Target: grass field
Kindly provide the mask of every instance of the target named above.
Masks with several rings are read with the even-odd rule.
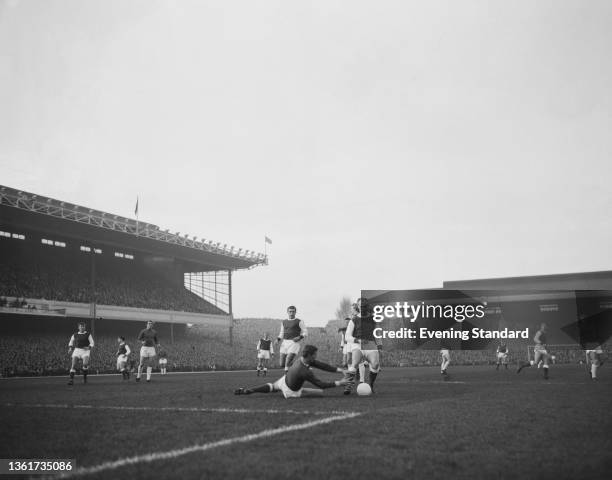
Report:
[[[120,376],[92,376],[84,386],[79,376],[73,388],[66,385],[66,378],[0,379],[0,458],[75,458],[78,469],[72,472],[74,478],[177,479],[374,478],[419,478],[612,479],[612,370],[602,367],[599,381],[593,383],[582,366],[554,366],[549,382],[542,379],[541,372],[531,367],[517,376],[514,368],[498,372],[492,367],[451,367],[451,381],[442,382],[437,368],[403,368],[382,370],[377,383],[377,394],[370,397],[343,396],[340,388],[328,390],[325,398],[284,400],[279,394],[233,395],[233,388],[263,383],[253,372],[224,372],[154,376],[152,383],[123,383]],[[273,370],[267,379],[274,380],[279,374]]]

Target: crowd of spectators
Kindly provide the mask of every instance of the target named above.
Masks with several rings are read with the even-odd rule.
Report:
[[[82,303],[90,303],[95,300],[97,304],[201,313],[224,314],[220,309],[180,285],[171,282],[153,269],[135,263],[117,259],[104,259],[96,263],[93,287],[92,284],[92,267],[87,256],[82,258],[64,255],[56,256],[40,256],[35,259],[23,256],[18,259],[0,261],[0,297],[29,298]]]
[[[0,296],[0,308],[3,307],[23,309],[33,310],[37,310],[36,305],[32,305],[28,304],[26,298],[22,298],[16,297],[12,299],[2,296]]]

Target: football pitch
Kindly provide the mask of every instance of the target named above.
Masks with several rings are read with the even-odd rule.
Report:
[[[597,382],[592,382],[583,366],[552,366],[550,381],[543,380],[540,369],[530,368],[517,375],[514,367],[496,372],[495,367],[450,367],[450,381],[443,382],[437,367],[383,369],[376,383],[377,393],[371,397],[344,396],[341,388],[326,390],[326,397],[285,400],[279,393],[234,396],[233,389],[276,380],[280,371],[272,370],[267,378],[257,377],[254,371],[154,375],[151,383],[122,382],[121,376],[90,376],[86,386],[78,376],[73,387],[65,385],[67,378],[0,379],[0,457],[7,459],[76,459],[76,467],[68,478],[186,479],[367,478],[427,479],[444,478],[599,479],[612,478],[612,370],[605,364]],[[320,378],[339,378],[320,371]]]

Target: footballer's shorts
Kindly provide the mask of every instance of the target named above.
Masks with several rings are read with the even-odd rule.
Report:
[[[355,345],[352,343],[345,343],[342,348],[342,353],[344,354],[348,354],[352,353],[352,345]]]
[[[549,355],[546,349],[543,345],[536,344],[534,348],[534,363],[537,363],[536,364],[541,360],[542,360],[547,363],[548,361]]]
[[[590,363],[594,365],[598,366],[602,364],[602,360],[601,357],[603,354],[603,350],[601,349],[596,349],[594,350],[587,350],[586,352],[588,356]]]
[[[143,358],[152,358],[156,356],[156,352],[155,347],[143,346],[142,346],[140,350],[140,357]]]
[[[441,355],[443,360],[450,362],[450,351],[447,349],[441,349],[440,352]]]
[[[117,356],[117,369],[120,370],[125,366],[126,366],[128,360],[128,356],[124,354]]]
[[[258,359],[270,359],[271,355],[269,350],[259,350],[257,356]]]
[[[498,360],[505,361],[507,360],[508,355],[509,354],[500,352],[496,354],[498,355],[497,356]]]
[[[75,358],[80,359],[84,361],[88,361],[90,357],[90,349],[88,348],[75,348],[72,354],[72,358]]]
[[[280,348],[280,354],[282,355],[299,354],[300,348],[300,343],[294,341],[290,339],[283,339]]]
[[[163,365],[163,366],[167,365],[167,358],[160,358],[159,361],[159,365]]]
[[[287,385],[285,381],[285,376],[283,376],[272,385],[273,391],[279,391],[283,393],[284,398],[300,398],[302,395],[302,389],[295,391],[290,389]]]
[[[368,363],[372,372],[376,373],[379,370],[374,370],[371,365],[377,365],[377,368],[380,369],[380,354],[375,342],[369,341],[365,341],[361,340],[350,344],[350,352],[353,353],[360,350],[362,356],[361,361],[364,361]]]

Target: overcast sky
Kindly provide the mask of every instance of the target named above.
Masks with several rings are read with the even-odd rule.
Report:
[[[306,324],[321,325],[331,318],[342,296],[358,297],[360,289],[399,289],[439,287],[444,280],[560,273],[612,269],[612,2],[606,1],[323,1],[313,2],[259,1],[0,0],[0,184],[131,217],[139,194],[141,219],[175,231],[263,252],[265,234],[272,239],[269,266],[234,274],[235,316],[284,316],[286,305],[295,304]]]

